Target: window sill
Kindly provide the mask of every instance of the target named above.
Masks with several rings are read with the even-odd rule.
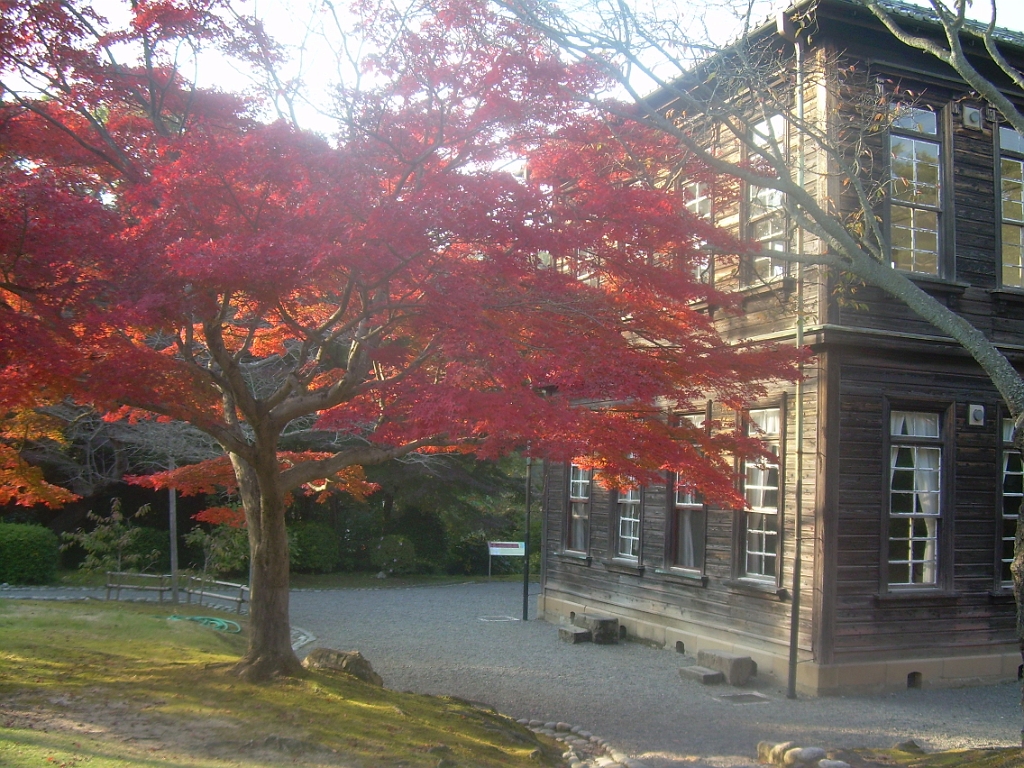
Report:
[[[693,587],[706,587],[709,581],[708,577],[695,570],[689,570],[678,568],[655,568],[654,573],[665,578],[665,580],[671,582]]]
[[[924,273],[901,271],[900,272],[923,290],[934,293],[954,295],[962,295],[970,285],[967,283],[945,279],[938,276]]]
[[[743,578],[739,579],[731,579],[724,582],[726,586],[735,591],[751,594],[767,596],[773,596],[781,600],[786,600],[789,596],[789,592],[784,588],[777,587],[773,581],[761,581],[753,579]]]
[[[940,604],[954,604],[959,598],[959,594],[938,589],[915,588],[897,589],[874,595],[874,603],[879,606],[907,604],[906,603],[916,601],[927,601]]]
[[[645,570],[645,566],[641,565],[634,561],[612,559],[614,560],[605,560],[601,561],[607,571],[629,575],[638,576],[642,576]]]
[[[1007,304],[1024,304],[1024,289],[1008,288],[998,288],[989,290],[989,294],[997,301],[1003,302]]]
[[[1012,604],[1014,601],[1014,595],[1011,588],[1006,588],[1002,589],[995,589],[989,593],[989,599],[990,603],[999,604]]]
[[[592,557],[586,554],[577,552],[563,550],[553,553],[556,558],[561,562],[570,563],[583,566],[590,566],[592,562]]]

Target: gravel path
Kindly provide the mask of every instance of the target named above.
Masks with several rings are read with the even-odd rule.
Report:
[[[1019,744],[1019,689],[1012,684],[960,689],[907,691],[883,696],[786,699],[784,691],[758,683],[748,688],[768,696],[763,703],[734,704],[718,698],[737,689],[705,686],[678,678],[677,668],[690,660],[675,653],[630,642],[613,646],[571,645],[559,641],[555,626],[542,621],[493,620],[522,617],[522,586],[508,582],[431,587],[293,592],[292,621],[317,637],[314,645],[363,652],[390,688],[436,694],[451,694],[487,703],[514,717],[566,722],[582,726],[653,768],[710,766],[736,768],[755,765],[756,742],[793,740],[803,745],[832,747],[889,746],[912,737],[927,749]]]
[[[349,590],[297,590],[292,593],[291,612],[293,625],[315,635],[316,641],[300,649],[300,655],[317,646],[362,651],[390,688],[435,694],[450,694],[489,704],[510,716],[577,724],[652,768],[744,768],[755,765],[756,742],[793,740],[805,746],[844,747],[889,746],[912,737],[927,749],[1017,744],[1020,730],[1019,689],[1013,684],[958,689],[905,691],[881,696],[786,699],[784,691],[758,682],[746,689],[766,696],[761,703],[735,704],[720,698],[738,689],[705,686],[679,679],[678,668],[692,660],[672,652],[629,642],[613,646],[571,645],[559,641],[555,625],[534,620],[535,597],[530,597],[531,621],[521,623],[522,585],[502,582],[443,586]],[[101,595],[102,590],[0,588],[0,597],[36,597],[70,599]]]

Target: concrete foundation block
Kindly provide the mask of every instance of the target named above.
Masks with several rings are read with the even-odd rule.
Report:
[[[723,672],[698,665],[683,667],[679,668],[679,674],[681,679],[686,680],[695,680],[703,685],[710,685],[719,684],[725,682],[726,678]]]
[[[752,676],[756,676],[757,670],[757,664],[750,657],[719,651],[701,650],[698,654],[698,665],[720,671],[724,674],[728,683],[734,686],[741,686],[746,684]]]
[[[594,644],[617,644],[619,637],[619,622],[617,618],[605,616],[586,614],[581,615],[577,614],[574,621],[575,625],[590,631]]]
[[[591,631],[580,627],[560,627],[558,631],[560,640],[572,644],[576,644],[586,642],[590,642],[592,639]]]

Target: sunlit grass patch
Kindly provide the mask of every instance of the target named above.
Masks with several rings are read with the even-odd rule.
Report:
[[[444,755],[461,764],[479,766],[526,766],[554,760],[558,750],[543,748],[533,735],[510,720],[458,700],[393,692],[341,675],[313,672],[301,679],[284,679],[258,686],[241,682],[231,668],[244,649],[245,620],[242,635],[225,634],[192,622],[167,621],[173,612],[187,613],[187,607],[92,602],[78,603],[1,601],[0,612],[0,766],[78,765],[87,762],[90,768],[126,765],[201,766],[287,764],[294,765],[399,766],[434,768]]]

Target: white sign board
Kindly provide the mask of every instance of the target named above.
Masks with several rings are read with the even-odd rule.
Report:
[[[487,541],[490,556],[525,556],[525,542],[517,542]]]

